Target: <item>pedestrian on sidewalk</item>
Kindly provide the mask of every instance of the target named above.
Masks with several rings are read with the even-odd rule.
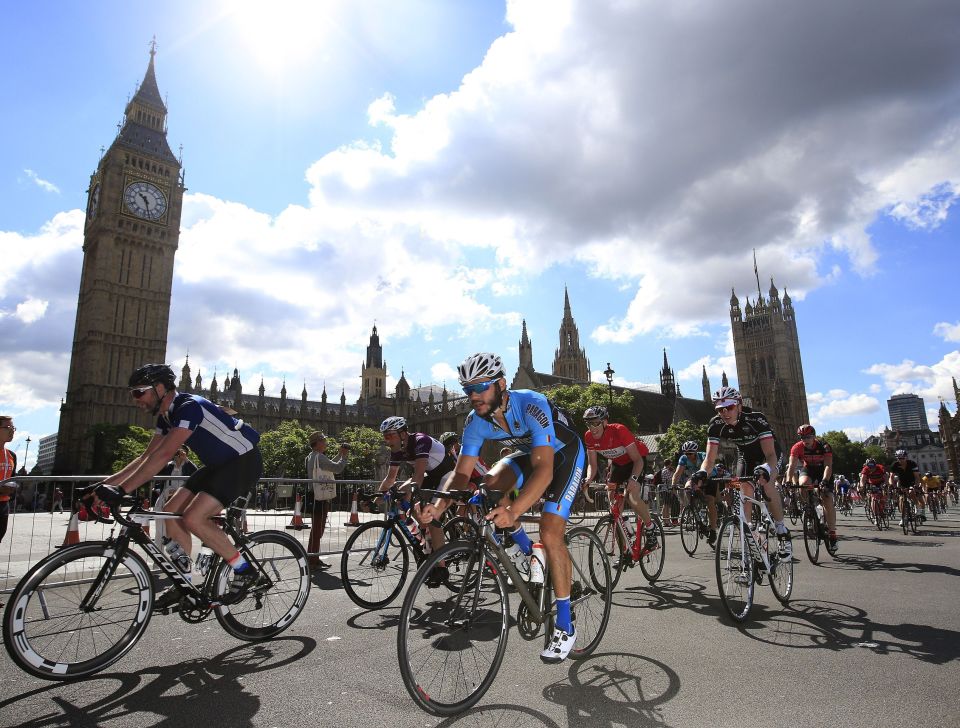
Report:
[[[320,559],[318,554],[328,515],[330,502],[336,495],[335,475],[342,473],[347,464],[349,448],[341,443],[339,450],[339,458],[335,461],[326,456],[327,439],[323,432],[316,431],[311,433],[308,440],[311,450],[306,459],[306,473],[313,482],[314,499],[311,520],[311,528],[308,545],[309,563],[313,569],[327,568],[327,564]]]

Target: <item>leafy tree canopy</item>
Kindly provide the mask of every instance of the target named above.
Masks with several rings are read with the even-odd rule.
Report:
[[[311,431],[305,428],[296,420],[284,421],[276,428],[262,434],[259,445],[263,459],[264,477],[306,478],[305,459],[309,451],[308,439]],[[331,441],[328,450],[334,448]]]
[[[675,466],[680,454],[683,443],[690,440],[697,441],[700,451],[705,451],[706,445],[707,425],[697,425],[687,420],[683,420],[672,424],[658,441],[658,451],[665,464]]]
[[[340,442],[349,446],[350,450],[347,467],[341,477],[345,479],[377,479],[377,474],[376,466],[379,459],[386,455],[381,451],[385,448],[384,440],[378,430],[363,426],[347,427],[338,435]],[[328,452],[336,453],[332,441],[328,448]]]
[[[884,462],[886,458],[881,448],[874,446],[868,448],[862,443],[851,441],[847,434],[841,431],[829,431],[818,435],[818,438],[828,443],[833,451],[833,473],[857,477],[863,466],[864,461],[869,457],[868,450],[880,462]]]
[[[635,433],[638,427],[633,411],[634,396],[628,391],[614,389],[611,402],[609,387],[599,383],[591,383],[587,385],[560,385],[546,389],[543,394],[572,414],[579,432],[583,434],[586,429],[582,416],[584,411],[590,406],[601,405],[608,407],[610,420],[624,425]]]
[[[123,426],[126,433],[117,438],[113,446],[113,459],[111,472],[116,472],[143,453],[153,437],[153,433],[141,427],[134,425]]]

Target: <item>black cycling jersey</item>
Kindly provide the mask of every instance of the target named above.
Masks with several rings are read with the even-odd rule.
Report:
[[[912,487],[919,484],[919,467],[917,463],[908,459],[901,464],[900,460],[896,460],[888,467],[888,471],[897,476],[899,487],[906,488]]]
[[[735,444],[745,465],[744,475],[751,475],[754,468],[766,462],[766,457],[763,453],[762,441],[773,440],[775,450],[779,457],[780,449],[767,418],[763,413],[744,406],[736,425],[728,426],[719,415],[714,416],[708,424],[707,441],[719,445],[722,440],[728,440]]]

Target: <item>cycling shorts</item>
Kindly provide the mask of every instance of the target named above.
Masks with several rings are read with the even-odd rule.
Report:
[[[585,447],[578,437],[574,442],[554,452],[553,478],[543,496],[545,501],[542,509],[544,513],[551,513],[567,519],[574,499],[580,487],[585,467]],[[516,477],[516,489],[522,489],[524,482],[533,472],[530,452],[514,452],[502,459],[512,470]]]
[[[623,485],[627,482],[633,471],[633,461],[622,464],[613,463],[610,471],[609,482],[619,485]]]
[[[805,476],[818,483],[822,486],[826,484],[822,482],[824,470],[822,467],[800,466],[797,471],[800,477]],[[830,482],[832,493],[833,482]]]
[[[183,486],[195,494],[206,493],[218,500],[222,505],[227,506],[239,497],[254,493],[258,482],[263,473],[261,453],[255,445],[252,450],[220,464],[202,467],[190,477]]]

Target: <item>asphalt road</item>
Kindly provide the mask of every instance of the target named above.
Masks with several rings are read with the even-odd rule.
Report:
[[[792,605],[783,609],[766,586],[760,588],[750,622],[737,629],[721,613],[710,551],[687,558],[675,533],[668,533],[666,566],[661,581],[650,587],[636,568],[624,574],[615,594],[615,605],[605,639],[596,653],[585,660],[547,667],[537,659],[540,642],[525,642],[512,630],[507,655],[495,684],[476,708],[461,717],[440,720],[418,710],[405,692],[396,664],[396,623],[400,604],[374,613],[356,608],[346,597],[335,574],[318,574],[305,612],[284,635],[266,644],[245,644],[228,637],[214,620],[188,625],[173,615],[155,617],[135,651],[95,678],[72,684],[47,683],[21,673],[5,655],[0,658],[0,726],[220,726],[457,727],[568,726],[728,726],[753,725],[954,727],[960,724],[960,634],[957,627],[960,567],[960,507],[937,522],[928,522],[918,536],[904,536],[899,530],[878,533],[861,517],[841,519],[841,552],[817,568],[805,560],[798,565]]]

